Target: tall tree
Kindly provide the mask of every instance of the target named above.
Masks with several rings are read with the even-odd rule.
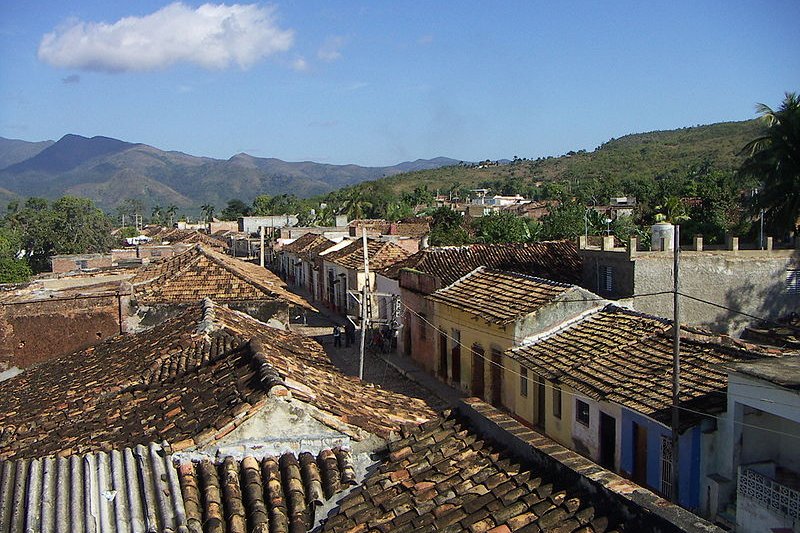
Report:
[[[213,220],[213,216],[215,211],[215,206],[212,204],[203,204],[200,208],[205,220],[209,222]]]
[[[228,201],[226,206],[223,210],[220,215],[223,220],[236,220],[241,217],[249,215],[250,207],[240,199],[232,199]]]
[[[6,218],[6,227],[18,232],[21,237],[21,253],[28,261],[34,271],[46,271],[49,267],[49,256],[59,254],[95,253],[108,251],[113,243],[111,232],[111,223],[107,216],[92,203],[89,199],[65,196],[48,205],[45,199],[29,198],[24,208]]]
[[[800,214],[800,97],[795,93],[787,93],[777,112],[764,104],[758,104],[757,109],[761,114],[766,127],[762,135],[748,143],[743,150],[748,156],[740,168],[741,173],[759,180],[762,183],[754,202],[756,210],[764,209],[765,224],[769,231],[779,235],[785,235],[796,230],[798,218]]]
[[[527,223],[526,220],[512,213],[506,212],[491,214],[478,218],[473,221],[472,226],[475,232],[477,242],[492,243],[527,242],[532,240],[532,236],[531,229]]]
[[[170,227],[174,225],[177,212],[178,212],[178,207],[174,204],[170,204],[165,210],[165,215]]]

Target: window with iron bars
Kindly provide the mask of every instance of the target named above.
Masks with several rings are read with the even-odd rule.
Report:
[[[661,493],[668,496],[672,493],[672,474],[673,464],[672,441],[670,436],[661,436]]]

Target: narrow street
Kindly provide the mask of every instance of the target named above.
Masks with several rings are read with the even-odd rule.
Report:
[[[437,382],[418,369],[410,359],[391,354],[379,354],[368,347],[365,351],[363,380],[385,389],[422,399],[435,410],[443,410],[454,404],[458,396],[446,386]],[[344,332],[341,337],[342,347],[334,347],[333,328],[335,323],[344,324],[345,319],[319,306],[317,302],[310,302],[317,311],[291,317],[290,330],[313,338],[322,345],[334,364],[345,374],[358,377],[361,328],[356,329],[354,343],[347,347]],[[294,293],[308,300],[308,293],[295,287],[289,287]],[[407,375],[413,375],[417,379],[410,379]],[[399,371],[397,367],[403,368],[404,372]]]

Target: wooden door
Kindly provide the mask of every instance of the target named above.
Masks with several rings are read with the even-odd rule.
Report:
[[[484,349],[480,345],[476,344],[472,348],[472,381],[471,394],[476,397],[483,398],[485,390],[484,377]]]

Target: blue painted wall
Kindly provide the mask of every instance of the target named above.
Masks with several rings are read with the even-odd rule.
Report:
[[[647,485],[653,490],[660,493],[661,485],[661,443],[662,437],[670,438],[671,430],[635,412],[622,408],[622,427],[620,458],[620,469],[629,476],[633,471],[635,453],[633,437],[633,427],[635,423],[647,429]],[[699,507],[701,436],[700,426],[695,426],[681,435],[679,443],[679,504],[687,508],[694,509]]]

